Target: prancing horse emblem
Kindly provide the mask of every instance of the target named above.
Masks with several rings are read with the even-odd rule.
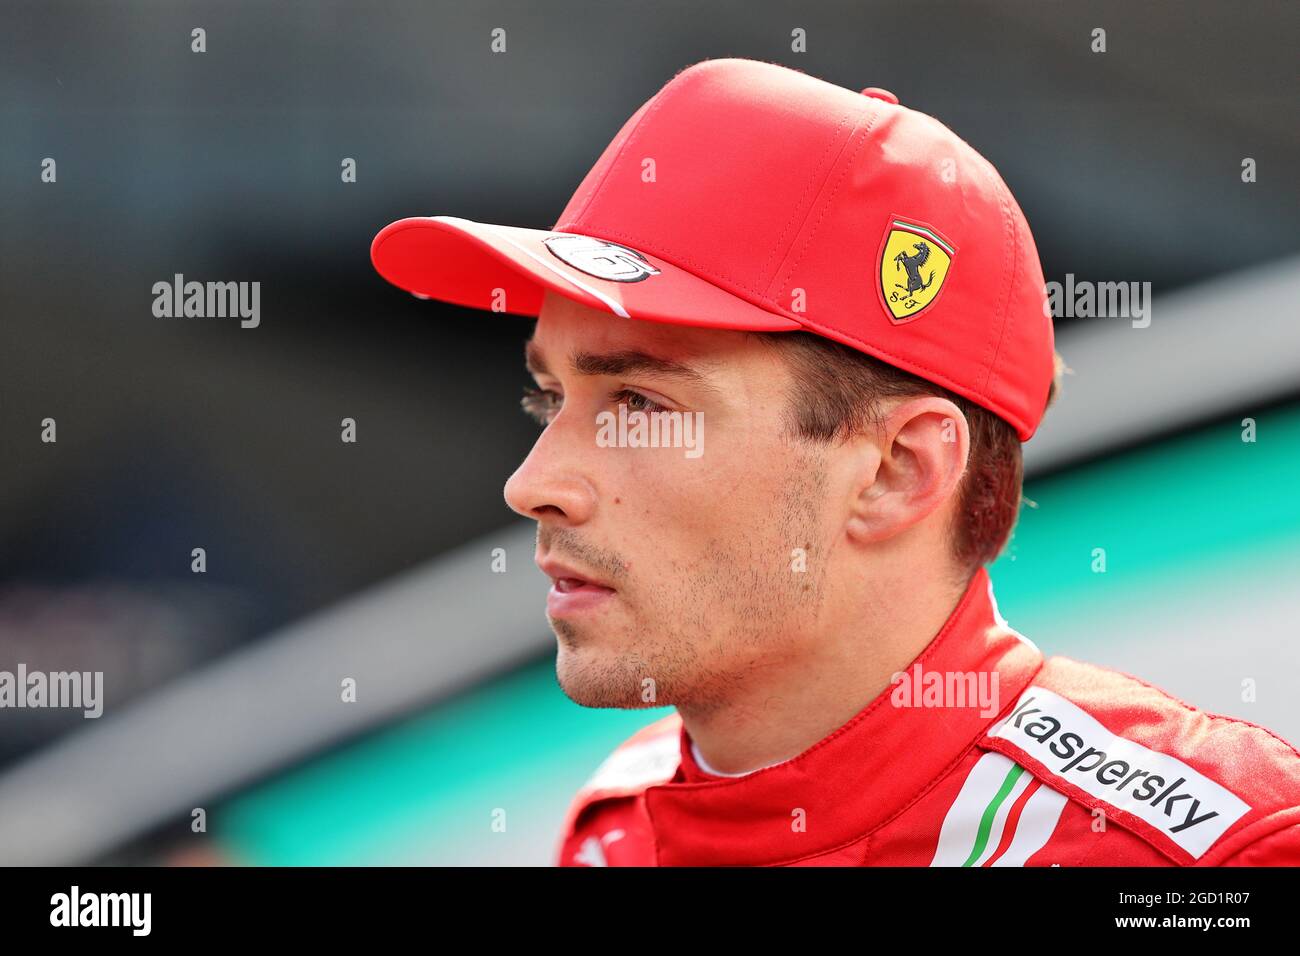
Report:
[[[956,253],[956,247],[932,227],[920,222],[892,217],[882,244],[877,274],[880,298],[892,322],[897,325],[912,321],[935,301],[942,290]]]
[[[894,284],[896,288],[901,289],[910,294],[928,289],[934,280],[935,272],[932,268],[926,281],[922,282],[920,270],[930,257],[930,247],[925,241],[915,243],[916,254],[910,256],[901,251],[895,258],[896,267],[906,270],[907,285]]]

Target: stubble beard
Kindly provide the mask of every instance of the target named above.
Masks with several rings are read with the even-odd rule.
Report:
[[[821,522],[826,475],[823,459],[812,451],[797,457],[780,499],[752,524],[738,523],[739,534],[707,541],[695,565],[670,568],[668,582],[625,581],[616,596],[623,612],[618,625],[581,624],[559,618],[550,621],[558,641],[557,681],[568,698],[585,707],[630,709],[675,706],[703,715],[726,707],[756,672],[791,655],[798,631],[814,626],[824,598],[826,541]],[[795,549],[805,549],[807,570],[796,571]],[[749,532],[774,517],[766,536]]]

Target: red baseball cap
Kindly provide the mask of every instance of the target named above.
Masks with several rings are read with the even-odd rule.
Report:
[[[549,230],[487,224],[446,216],[405,218],[387,226],[372,240],[371,261],[385,279],[415,295],[482,309],[536,316],[546,289],[618,317],[712,328],[763,331],[810,331],[852,347],[958,393],[1004,418],[1027,441],[1042,419],[1053,374],[1053,333],[1037,249],[1024,216],[994,167],[947,127],[876,87],[854,92],[787,67],[748,58],[704,60],[679,72],[622,126]]]

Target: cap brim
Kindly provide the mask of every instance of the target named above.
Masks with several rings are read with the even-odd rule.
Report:
[[[576,269],[550,251],[544,239],[578,234],[481,223],[448,216],[405,218],[383,228],[372,241],[371,256],[375,268],[387,281],[415,295],[479,309],[537,316],[546,289],[585,305],[626,318],[711,328],[756,331],[792,331],[801,328],[798,322],[766,310],[650,253],[640,253],[657,272],[640,281],[623,281],[601,278]]]

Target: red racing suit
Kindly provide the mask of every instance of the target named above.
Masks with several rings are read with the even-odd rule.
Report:
[[[980,569],[942,629],[906,671],[846,724],[792,759],[739,777],[723,777],[703,772],[692,756],[690,737],[676,712],[640,730],[613,751],[571,802],[557,850],[558,865],[754,865],[1043,866],[1300,865],[1300,752],[1270,731],[1239,719],[1204,713],[1131,676],[1063,657],[1047,658],[999,615],[986,570]]]

